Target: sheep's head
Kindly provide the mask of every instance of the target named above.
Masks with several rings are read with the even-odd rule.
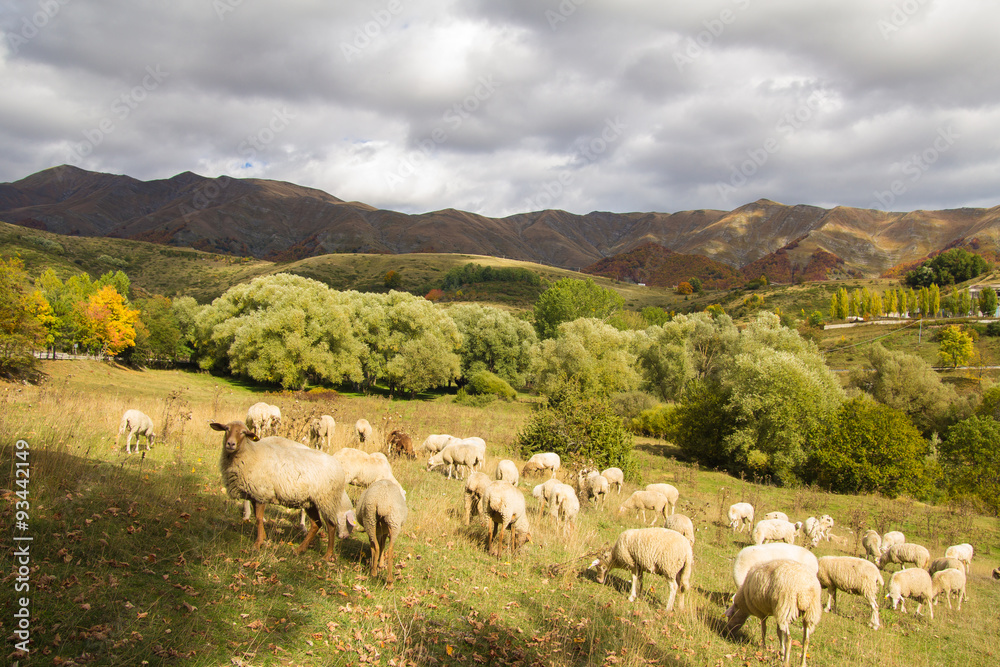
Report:
[[[247,438],[252,441],[258,441],[259,437],[243,423],[238,421],[232,421],[227,424],[223,424],[216,422],[209,422],[210,427],[215,430],[224,432],[223,446],[226,453],[234,453],[238,451]]]
[[[525,476],[541,472],[545,468],[536,462],[529,462],[524,465],[521,472],[521,476]]]
[[[597,575],[596,578],[599,584],[604,584],[608,568],[607,564],[610,562],[611,558],[610,552],[606,552],[601,556],[593,561],[588,568],[596,571]]]

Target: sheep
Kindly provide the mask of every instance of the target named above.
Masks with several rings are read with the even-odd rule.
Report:
[[[400,430],[393,430],[387,439],[389,456],[404,456],[410,459],[416,459],[416,454],[413,448],[412,439],[410,435]]]
[[[912,543],[905,543],[901,544],[895,544],[884,550],[877,563],[879,568],[884,570],[889,563],[896,563],[902,566],[908,563],[912,563],[918,568],[925,569],[930,561],[930,555],[928,550],[923,546]]]
[[[947,557],[943,557],[933,560],[927,568],[929,574],[933,575],[937,572],[951,568],[964,569],[964,565],[958,559]]]
[[[814,517],[810,517],[805,521],[804,526],[805,532],[809,539],[809,548],[815,548],[821,539],[829,540],[829,532],[832,528],[834,524],[834,520],[828,515],[824,515],[819,518]]]
[[[766,514],[763,518],[765,520],[770,520],[779,519],[788,522],[789,519],[786,513],[779,511],[773,511]]]
[[[359,442],[363,444],[372,438],[372,427],[368,420],[362,418],[357,420],[355,427]]]
[[[905,599],[910,598],[918,601],[917,614],[921,614],[922,604],[928,604],[931,620],[933,620],[933,607],[931,603],[933,596],[933,586],[931,576],[922,568],[908,568],[894,573],[890,579],[885,599],[892,599],[892,608],[895,610],[899,604],[901,612],[906,613],[905,606]]]
[[[643,573],[659,574],[665,577],[669,589],[666,612],[672,611],[676,600],[678,610],[683,611],[685,594],[689,587],[693,566],[693,553],[690,543],[678,532],[663,528],[627,529],[619,535],[610,551],[606,551],[602,556],[591,563],[590,569],[596,569],[598,583],[604,584],[608,572],[617,568],[630,570],[632,575],[632,587],[628,602],[634,602],[642,592]]]
[[[829,541],[830,539],[830,533],[835,524],[834,519],[829,515],[822,515],[819,519],[819,531],[824,540]]]
[[[460,439],[453,436],[445,434],[430,434],[420,446],[420,450],[426,451],[431,455],[438,453],[448,445],[458,441]]]
[[[520,490],[512,486],[509,482],[499,480],[491,483],[487,489],[483,501],[483,505],[490,522],[490,529],[487,535],[487,552],[493,554],[493,542],[497,541],[496,554],[497,558],[502,557],[504,533],[509,528],[511,533],[510,542],[512,554],[525,543],[531,541],[530,528],[527,520],[525,499]]]
[[[522,476],[527,476],[531,474],[540,473],[546,470],[551,470],[551,477],[555,477],[557,472],[560,468],[561,462],[559,455],[553,452],[541,453],[533,455],[523,467],[521,473]]]
[[[693,548],[695,541],[695,532],[691,519],[685,515],[681,514],[675,514],[665,518],[663,527],[681,533],[690,542]]]
[[[498,462],[495,472],[495,479],[508,481],[516,488],[519,484],[519,474],[515,463],[512,460],[504,459]]]
[[[406,502],[399,486],[387,478],[372,483],[360,496],[356,513],[357,519],[368,535],[371,552],[371,566],[370,575],[374,577],[380,568],[386,572],[386,581],[391,584],[394,580],[393,555],[394,543],[408,514]]]
[[[974,555],[974,550],[971,544],[964,543],[959,545],[954,545],[947,548],[945,552],[945,557],[953,558],[962,562],[964,566],[964,572],[968,575],[971,565],[971,561]]]
[[[473,512],[478,516],[485,513],[482,503],[486,491],[492,480],[490,480],[486,474],[479,472],[472,472],[466,480],[464,491],[465,505],[465,524],[469,526]]]
[[[882,553],[888,550],[892,545],[905,543],[905,537],[903,533],[898,531],[891,531],[883,534],[881,541],[881,549]]]
[[[448,446],[430,458],[426,466],[427,470],[443,465],[448,465],[448,478],[451,480],[453,469],[458,476],[463,466],[468,467],[470,472],[474,471],[477,465],[481,467],[484,456],[483,452],[474,445],[460,442]],[[463,479],[460,475],[457,479]]]
[[[567,498],[572,497],[577,498],[576,504],[579,505],[579,500],[577,496],[577,490],[572,486],[568,484],[557,482],[551,488],[550,497],[550,515],[558,520],[559,516],[560,506],[565,503]]]
[[[544,483],[534,486],[532,494],[539,502],[539,517],[543,512],[546,504],[552,497],[553,489],[557,486],[561,484],[556,478],[551,478]]]
[[[122,434],[127,432],[126,441],[126,449],[127,453],[131,453],[131,440],[134,433],[136,439],[136,451],[138,454],[139,448],[139,437],[143,435],[146,439],[146,450],[149,451],[151,445],[154,441],[156,436],[153,423],[150,417],[138,410],[134,409],[130,409],[125,412],[121,420],[119,430],[115,440],[115,448],[117,449],[118,443]]]
[[[669,511],[664,514],[674,514],[679,495],[679,491],[673,485],[662,483],[646,484],[646,490],[660,493],[666,498]]]
[[[780,559],[793,560],[800,563],[814,573],[818,571],[818,559],[811,551],[797,545],[781,543],[746,546],[738,553],[734,562],[732,573],[737,590],[744,582],[748,572],[755,566],[762,563]]]
[[[866,558],[870,556],[875,563],[881,555],[881,537],[877,531],[868,529],[862,539],[862,544],[866,552]]]
[[[318,418],[313,419],[310,423],[309,436],[310,445],[320,449],[330,449],[332,438],[335,432],[335,428],[336,424],[334,418],[328,415],[323,415]]]
[[[618,495],[620,496],[624,481],[624,473],[619,467],[611,467],[599,473],[608,480],[609,486],[612,485],[616,486]]]
[[[619,514],[623,513],[627,510],[635,510],[642,513],[642,520],[645,524],[645,510],[653,510],[653,519],[650,525],[655,524],[657,514],[662,514],[665,520],[668,515],[666,511],[667,503],[667,499],[660,493],[655,491],[641,490],[637,490],[619,506]]]
[[[753,524],[754,516],[754,509],[751,504],[744,502],[741,502],[731,505],[728,511],[729,525],[736,532],[743,532],[744,528],[749,533]]]
[[[553,487],[552,504],[552,515],[562,524],[564,536],[568,530],[570,522],[575,522],[580,510],[580,503],[576,493],[572,486],[565,484],[559,484]]]
[[[789,544],[794,544],[797,537],[801,533],[802,522],[792,523],[778,519],[765,519],[758,522],[754,528],[752,535],[753,542],[758,545],[762,544],[767,541],[782,541]]]
[[[932,575],[932,599],[936,598],[943,593],[946,596],[948,608],[952,609],[951,600],[952,593],[957,593],[957,608],[960,612],[962,600],[966,597],[966,586],[967,578],[964,569],[960,568],[949,568],[937,572]]]
[[[884,580],[878,568],[868,560],[849,556],[844,557],[824,556],[818,560],[817,577],[822,587],[827,589],[829,595],[825,609],[826,613],[836,608],[836,594],[838,589],[849,593],[863,596],[872,609],[868,626],[877,630],[880,626],[878,596]]]
[[[331,455],[341,464],[344,471],[346,484],[366,488],[376,481],[383,479],[388,479],[400,486],[393,474],[391,466],[386,456],[380,452],[368,453],[354,448],[344,447]],[[405,498],[405,491],[401,492]]]
[[[265,504],[274,503],[288,507],[305,509],[313,524],[296,553],[303,554],[308,548],[319,531],[321,520],[326,530],[328,542],[325,557],[328,561],[333,558],[335,540],[339,533],[342,538],[347,536],[343,526],[338,526],[337,518],[345,486],[344,472],[337,459],[322,452],[303,447],[296,443],[288,447],[284,438],[274,437],[260,439],[241,422],[235,421],[228,424],[210,422],[211,429],[224,432],[220,462],[220,469],[228,494],[232,497],[251,501],[256,517],[258,535],[253,547],[259,548],[266,538],[263,523]]]
[[[593,470],[589,471],[581,470],[578,476],[578,483],[582,493],[583,491],[589,501],[599,502],[604,500],[610,489],[610,485],[607,479],[601,474]]]
[[[766,631],[767,617],[775,616],[780,650],[785,667],[790,664],[791,648],[790,624],[795,618],[802,617],[803,630],[801,667],[805,667],[810,637],[822,617],[820,584],[814,573],[800,563],[782,559],[761,564],[753,568],[736,594],[733,603],[725,613],[729,620],[726,626],[727,632],[731,633],[740,628],[751,615],[761,619],[761,639],[762,649],[766,648]]]
[[[480,453],[480,457],[478,467],[481,471],[482,466],[486,459],[486,443],[484,439],[476,436],[470,436],[459,440],[460,444],[470,445],[476,447]]]

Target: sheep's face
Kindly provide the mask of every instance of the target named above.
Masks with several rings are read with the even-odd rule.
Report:
[[[606,563],[610,560],[610,554],[607,554],[602,558],[595,559],[588,568],[596,571],[597,577],[596,575],[597,583],[604,584],[608,570]]]
[[[259,437],[241,422],[234,421],[227,424],[223,424],[216,422],[210,422],[210,427],[215,430],[224,432],[223,447],[227,453],[236,453],[240,448],[247,438],[252,441],[258,441]]]

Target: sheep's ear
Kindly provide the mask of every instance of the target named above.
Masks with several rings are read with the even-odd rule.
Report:
[[[252,431],[247,431],[245,434],[246,437],[252,441],[256,442],[260,439],[258,435]]]
[[[588,569],[591,569],[598,566],[600,563],[600,558],[596,559],[589,565]]]
[[[209,425],[213,430],[222,431],[226,431],[228,426],[209,420]]]

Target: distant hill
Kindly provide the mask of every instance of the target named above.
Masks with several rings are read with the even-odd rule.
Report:
[[[585,273],[602,276],[616,280],[661,287],[671,287],[695,277],[702,281],[704,287],[712,289],[724,289],[741,285],[745,280],[743,274],[734,268],[703,256],[677,253],[653,242],[646,242],[632,250],[603,259],[581,270]]]
[[[0,221],[65,235],[123,238],[277,261],[290,261],[332,253],[459,253],[505,257],[578,270],[652,242],[683,256],[699,256],[736,270],[774,272],[774,278],[833,274],[876,276],[949,247],[974,247],[990,258],[1000,249],[1000,208],[895,213],[842,207],[789,206],[764,199],[730,210],[572,214],[561,210],[534,211],[502,218],[491,218],[453,209],[410,215],[342,200],[323,191],[284,182],[261,179],[206,178],[187,171],[165,180],[142,181],[126,176],[91,172],[66,165],[44,170],[16,182],[0,184]],[[694,265],[695,260],[672,258],[659,263],[666,281],[678,262]]]

